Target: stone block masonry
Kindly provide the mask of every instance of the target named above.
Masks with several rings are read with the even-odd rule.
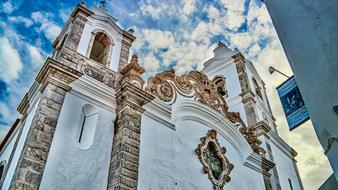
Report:
[[[138,168],[139,163],[140,135],[141,113],[128,106],[121,111],[121,112],[118,116],[116,122],[117,130],[113,142],[113,149],[110,167],[110,170],[108,184],[108,189],[115,190],[128,190],[137,188]]]
[[[13,190],[35,190],[39,189],[40,184],[42,177],[43,172],[47,161],[49,150],[51,145],[58,119],[64,99],[66,93],[65,89],[59,87],[52,83],[48,83],[44,89],[36,111],[32,123],[30,130],[27,137],[25,145],[21,154],[20,159],[13,178],[10,189]]]

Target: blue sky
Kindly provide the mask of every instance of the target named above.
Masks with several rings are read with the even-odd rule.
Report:
[[[175,68],[178,73],[184,73],[194,69],[201,70],[203,66],[203,62],[212,56],[212,51],[218,41],[223,41],[232,48],[239,48],[248,59],[252,60],[256,68],[266,84],[268,96],[277,122],[279,132],[285,140],[293,146],[299,152],[298,161],[300,170],[306,189],[315,189],[326,177],[329,173],[327,161],[322,155],[322,151],[316,139],[310,122],[304,123],[302,131],[296,130],[291,134],[287,130],[286,123],[275,89],[285,79],[281,76],[276,75],[272,77],[268,74],[267,68],[272,65],[290,76],[292,73],[265,6],[260,0],[144,0],[140,1],[130,0],[114,0],[107,3],[107,8],[112,16],[118,19],[118,23],[123,29],[133,28],[137,38],[133,46],[132,52],[139,55],[141,65],[146,69],[145,78],[158,72],[170,68]],[[80,0],[55,0],[51,3],[41,0],[0,0],[0,140],[19,115],[16,111],[16,107],[29,88],[47,56],[51,54],[52,50],[51,44],[58,34],[73,9]],[[90,7],[98,1],[89,0],[86,5]],[[303,139],[314,139],[309,142]]]

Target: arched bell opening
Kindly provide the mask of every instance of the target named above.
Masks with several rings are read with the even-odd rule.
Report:
[[[90,51],[89,58],[93,59],[93,60],[106,66],[107,65],[109,64],[113,43],[111,39],[108,35],[103,32],[96,32],[98,33],[93,33],[92,41]]]

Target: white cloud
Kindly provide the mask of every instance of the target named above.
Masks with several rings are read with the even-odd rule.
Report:
[[[29,26],[33,25],[33,21],[29,18],[24,17],[20,16],[11,16],[7,18],[9,19],[9,21],[13,23],[22,24],[20,23],[24,24],[25,27],[31,27]]]
[[[15,8],[11,2],[9,1],[7,1],[3,3],[1,8],[2,8],[1,12],[3,12],[7,14],[8,14],[12,13],[15,9]]]
[[[37,11],[38,12],[34,12],[31,14],[31,18],[35,21],[34,22],[40,25],[38,29],[37,27],[37,31],[40,32],[42,31],[48,40],[49,39],[52,43],[61,31],[61,27],[52,21],[51,22],[52,15],[48,13],[44,13]]]
[[[147,72],[157,71],[160,67],[160,61],[153,55],[149,54],[143,58],[142,59],[141,63],[144,65],[144,69],[148,71]]]
[[[68,9],[70,8],[66,9],[63,9],[59,10],[59,17],[63,20],[64,24],[69,18],[72,12],[72,9]]]
[[[182,9],[184,14],[186,15],[190,15],[194,12],[196,11],[196,0],[185,0],[183,4],[183,9]]]
[[[244,10],[244,0],[221,0],[221,2],[226,9],[227,9],[226,13],[225,22],[226,26],[231,30],[237,30],[245,20],[245,18],[243,14]]]
[[[140,7],[140,9],[144,15],[148,14],[152,16],[155,19],[159,19],[160,17],[161,12],[162,14],[162,9],[159,7],[154,7],[154,6],[150,4],[146,4],[142,3]]]
[[[17,50],[11,45],[9,41],[6,37],[2,37],[1,39],[0,37],[0,79],[8,83],[12,80],[17,79],[21,70],[23,66],[22,62],[21,61],[20,56]]]
[[[31,59],[31,63],[36,65],[40,65],[43,64],[44,60],[43,56],[41,55],[41,51],[38,47],[27,44],[28,51]]]

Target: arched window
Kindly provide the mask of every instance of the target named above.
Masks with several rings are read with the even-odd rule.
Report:
[[[78,134],[78,142],[80,145],[80,147],[85,149],[89,148],[92,144],[94,139],[96,128],[98,116],[98,112],[96,108],[93,106],[89,104],[87,104],[82,107],[82,111],[81,115],[82,115],[81,119],[80,126]]]
[[[226,97],[227,99],[228,95],[228,91],[227,91],[225,78],[222,76],[218,76],[213,79],[213,84],[214,82],[216,92],[217,92],[224,97]]]
[[[93,35],[95,35],[90,52],[89,57],[90,58],[104,65],[107,65],[109,60],[112,43],[111,39],[108,36],[108,35],[102,32],[98,32]]]

